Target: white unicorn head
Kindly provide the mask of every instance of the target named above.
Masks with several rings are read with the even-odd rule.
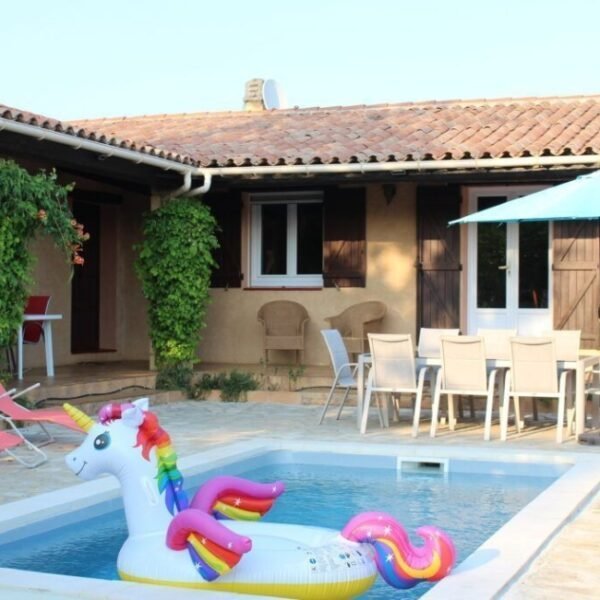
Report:
[[[111,420],[110,416],[95,423],[83,413],[74,407],[66,407],[67,411],[88,434],[83,443],[77,448],[66,456],[66,464],[76,475],[86,480],[93,479],[102,474],[107,473],[119,476],[127,465],[131,463],[133,455],[141,465],[146,462],[143,458],[140,451],[134,449],[137,444],[137,437],[138,429],[143,422],[145,413],[148,409],[148,398],[142,398],[125,407],[118,419]]]

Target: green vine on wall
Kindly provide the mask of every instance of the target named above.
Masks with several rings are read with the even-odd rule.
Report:
[[[210,276],[214,263],[212,252],[218,245],[214,234],[215,220],[206,206],[193,199],[177,198],[168,202],[158,209],[146,215],[143,228],[144,240],[137,248],[139,255],[136,266],[141,281],[144,294],[148,301],[150,335],[158,369],[157,388],[174,386],[182,387],[189,382],[193,364],[196,360],[196,349],[201,337],[201,330],[205,324],[205,315],[209,297]]]
[[[31,174],[13,161],[0,159],[0,347],[12,344],[22,319],[31,281],[31,270],[34,260],[29,251],[29,244],[38,233],[50,235],[59,249],[65,254],[69,262],[83,266],[82,243],[90,237],[73,217],[68,205],[68,194],[73,186],[58,185],[55,171]]]

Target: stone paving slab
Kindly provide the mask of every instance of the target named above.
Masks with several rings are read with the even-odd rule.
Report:
[[[321,407],[312,405],[284,405],[263,403],[184,402],[154,407],[162,425],[169,433],[179,456],[186,456],[215,446],[256,438],[335,441],[357,443],[405,444],[424,445],[437,444],[450,447],[485,448],[539,450],[560,454],[570,452],[599,453],[599,447],[576,444],[574,438],[558,447],[554,442],[555,428],[549,424],[543,427],[527,428],[519,435],[513,434],[506,443],[499,442],[498,426],[494,428],[492,442],[482,442],[483,429],[480,423],[460,424],[454,433],[442,428],[434,441],[427,434],[427,424],[423,424],[419,438],[411,439],[408,419],[385,430],[380,429],[374,413],[365,436],[359,435],[351,409],[347,410],[338,422],[331,416],[320,426],[316,425]],[[600,493],[554,540],[524,576],[504,597],[518,600],[600,598],[600,560],[595,539],[600,531]],[[64,456],[82,440],[82,434],[52,426],[57,442],[45,447],[50,462],[30,471],[9,459],[0,459],[0,504],[17,500],[78,483],[64,464]]]

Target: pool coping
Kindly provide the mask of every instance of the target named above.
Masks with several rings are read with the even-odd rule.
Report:
[[[569,470],[527,505],[469,556],[447,577],[421,597],[427,600],[479,600],[499,597],[511,587],[563,527],[574,518],[600,488],[600,455],[572,452],[555,453],[545,450],[419,446],[399,444],[360,444],[337,442],[311,441],[309,449],[304,441],[268,439],[264,438],[212,448],[180,459],[177,464],[187,477],[232,462],[247,459],[273,451],[328,453],[396,457],[396,461],[454,460],[504,462],[525,464],[570,465]],[[39,521],[118,497],[120,493],[118,481],[111,476],[98,479],[3,505],[0,517],[0,534]],[[137,598],[153,599],[165,596],[162,587],[0,568],[0,589],[29,590],[88,598],[130,598],[134,592]],[[201,593],[194,591],[194,597],[234,598],[247,597],[234,594]],[[190,598],[190,590],[169,588],[169,598]]]

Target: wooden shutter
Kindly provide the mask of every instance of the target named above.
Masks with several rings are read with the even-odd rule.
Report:
[[[600,342],[598,319],[598,311],[600,300],[600,278],[599,274],[600,252],[600,221],[562,221],[553,223],[553,277],[554,329],[578,329],[582,331],[582,347],[598,347]]]
[[[207,195],[203,198],[203,202],[209,206],[217,222],[218,227],[216,234],[219,246],[213,253],[214,258],[218,266],[212,273],[211,282],[211,287],[216,288],[240,288],[243,277],[241,270],[241,194],[238,190],[225,193],[215,193]]]
[[[448,221],[459,218],[461,197],[459,186],[419,186],[417,190],[418,272],[417,300],[418,304],[418,327],[445,328],[456,328],[460,326],[460,227],[454,226],[448,227]]]
[[[325,190],[324,201],[324,219],[323,278],[325,287],[365,287],[366,283],[366,194],[364,188],[329,188]]]

